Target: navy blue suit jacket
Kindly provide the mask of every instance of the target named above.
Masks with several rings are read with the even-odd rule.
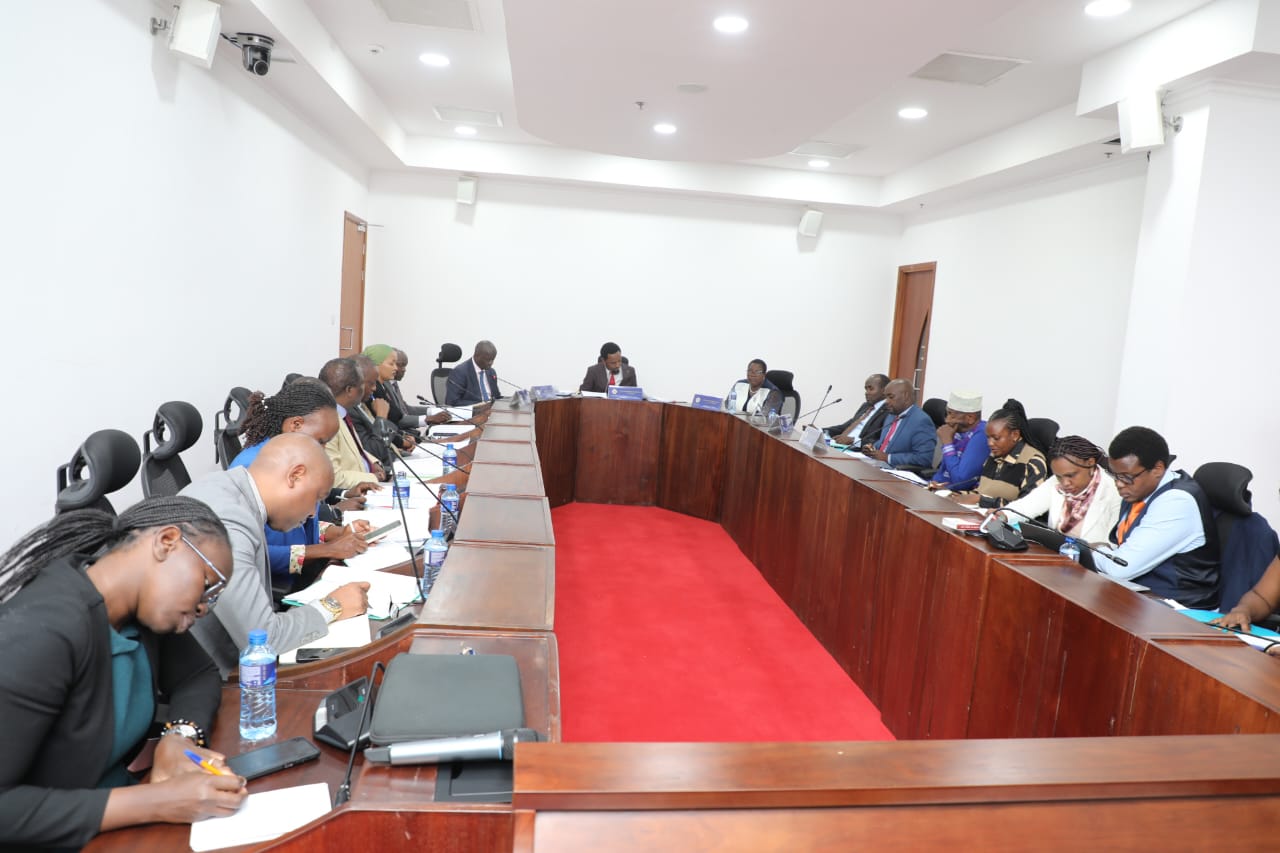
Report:
[[[468,359],[453,367],[447,382],[446,406],[470,405],[482,402],[482,392],[476,372],[476,366],[473,359]],[[489,386],[489,400],[500,399],[495,371],[490,367],[485,373]]]
[[[937,442],[936,428],[931,418],[918,406],[914,406],[895,418],[887,419],[883,425],[881,434],[876,443],[877,448],[899,418],[902,422],[887,449],[889,455],[888,464],[893,467],[909,466],[928,467],[932,465]]]

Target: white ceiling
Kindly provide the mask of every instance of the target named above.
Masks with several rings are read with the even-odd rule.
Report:
[[[252,27],[280,38],[282,51],[297,55],[298,65],[276,65],[262,82],[370,168],[426,168],[715,192],[738,180],[755,196],[878,208],[951,187],[938,165],[983,156],[1003,170],[1077,151],[1073,163],[1104,158],[1100,142],[1116,134],[1113,109],[1076,117],[1074,109],[1084,63],[1208,4],[1210,0],[1134,0],[1130,12],[1107,20],[1083,15],[1084,0],[505,0],[469,0],[477,31],[391,23],[377,0],[224,0],[224,30]],[[985,87],[913,78],[912,73],[944,51],[1021,60],[1023,64]],[[497,112],[503,123],[464,140],[434,114],[439,105]],[[851,144],[861,149],[818,174],[790,149],[814,140]],[[715,32],[711,20],[727,11],[749,18],[751,28],[737,37]],[[417,61],[428,50],[450,56],[449,68],[430,68]],[[930,116],[914,122],[898,118],[897,109],[909,105],[926,107]],[[671,137],[651,131],[658,120],[680,127]],[[677,92],[679,83],[705,84],[705,94]],[[398,0],[428,6],[462,0]]]

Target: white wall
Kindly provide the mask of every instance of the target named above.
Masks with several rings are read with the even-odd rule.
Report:
[[[896,275],[894,254],[901,227],[897,216],[828,213],[817,241],[797,236],[801,208],[682,197],[661,194],[481,179],[475,207],[456,206],[454,177],[375,173],[370,184],[370,229],[365,342],[399,345],[412,356],[407,384],[414,392],[428,394],[428,374],[442,341],[459,343],[468,358],[477,339],[490,338],[498,345],[498,375],[522,385],[547,384],[574,391],[605,340],[618,341],[648,392],[663,398],[687,400],[695,393],[723,394],[754,356],[764,358],[771,367],[792,370],[805,408],[816,406],[829,382],[848,403],[824,414],[828,423],[860,401],[864,375],[882,369],[888,348]]]
[[[1144,163],[1140,161],[1073,176],[989,198],[962,208],[916,216],[909,220],[896,256],[897,263],[938,262],[924,396],[946,398],[951,390],[972,389],[984,395],[985,415],[995,410],[1010,396],[1022,401],[1030,417],[1051,417],[1060,422],[1062,434],[1082,434],[1105,447],[1114,433],[1116,398],[1138,233],[1143,211]]]
[[[5,187],[0,226],[5,246],[6,350],[10,357],[11,389],[0,433],[6,451],[2,546],[51,514],[55,471],[91,431],[119,427],[141,439],[159,404],[173,398],[191,401],[206,416],[205,434],[184,459],[194,474],[213,469],[212,414],[233,384],[276,389],[287,371],[314,372],[336,349],[343,211],[365,212],[365,178],[317,141],[320,135],[286,112],[224,54],[210,72],[175,60],[147,32],[148,17],[162,11],[147,0],[97,0],[68,7],[53,3],[18,3],[6,11],[6,46],[0,53],[0,105],[7,125],[0,137],[0,181]],[[113,499],[119,509],[142,496],[137,481]]]

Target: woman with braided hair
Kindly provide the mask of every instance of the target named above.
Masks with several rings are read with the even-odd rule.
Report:
[[[221,697],[220,673],[187,630],[212,607],[232,572],[233,561],[225,527],[205,504],[184,496],[147,499],[116,517],[94,509],[64,513],[20,539],[0,560],[0,647],[8,651],[0,680],[0,848],[81,847],[101,831],[148,822],[184,823],[236,811],[247,792],[240,776],[208,774],[184,755],[187,749],[223,768],[224,755],[203,748]],[[159,699],[167,702],[169,717],[154,753],[148,784],[133,785],[129,771],[151,731]]]
[[[1048,477],[1048,466],[1044,456],[1045,448],[1035,447],[1035,440],[1030,433],[1025,411],[1021,403],[1014,399],[1008,399],[1003,406],[988,417],[986,430],[989,455],[984,463],[976,491],[957,495],[955,499],[959,502],[987,508],[1000,507],[1029,494]]]
[[[259,391],[252,394],[242,430],[246,445],[228,467],[248,467],[266,442],[277,435],[295,432],[310,436],[322,445],[333,439],[340,427],[336,403],[328,387],[318,379],[301,377],[284,386],[275,396],[266,397]],[[273,583],[282,587],[301,588],[313,581],[315,572],[330,560],[341,560],[364,552],[369,546],[360,535],[371,529],[367,521],[358,521],[346,527],[339,524],[322,525],[319,519],[323,507],[317,505],[317,511],[300,526],[289,531],[277,531],[268,525],[264,528]],[[362,484],[350,490],[355,496],[345,497],[346,501],[362,501],[359,495],[373,484]],[[309,572],[302,571],[309,560]]]
[[[1106,456],[1102,449],[1083,437],[1073,435],[1059,438],[1050,448],[1048,456],[1053,477],[1044,481],[1027,495],[1008,504],[1008,508],[1034,518],[1047,512],[1049,525],[1065,535],[1094,544],[1106,543],[1119,515],[1121,500],[1114,481],[1106,467]]]

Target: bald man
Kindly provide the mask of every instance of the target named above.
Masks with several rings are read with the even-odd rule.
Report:
[[[931,465],[937,444],[937,431],[930,416],[916,405],[916,396],[912,384],[903,378],[890,381],[885,390],[885,405],[892,418],[885,423],[877,440],[864,446],[863,453],[891,467],[908,467],[923,468]]]
[[[483,340],[476,344],[472,358],[460,363],[452,369],[447,381],[446,404],[450,406],[463,406],[490,402],[501,397],[498,390],[496,373],[492,367],[497,355],[497,348],[491,341]]]
[[[218,667],[224,679],[238,668],[239,651],[248,645],[249,630],[266,629],[270,645],[279,655],[327,635],[330,622],[363,614],[367,607],[367,583],[353,583],[340,587],[322,601],[276,613],[272,605],[270,573],[264,525],[283,532],[301,525],[315,510],[315,505],[326,497],[334,482],[333,470],[323,447],[313,438],[300,432],[276,436],[266,443],[248,468],[234,468],[205,476],[183,489],[182,494],[203,501],[219,516],[228,530],[234,557],[235,571],[209,615],[197,621],[191,631]]]

